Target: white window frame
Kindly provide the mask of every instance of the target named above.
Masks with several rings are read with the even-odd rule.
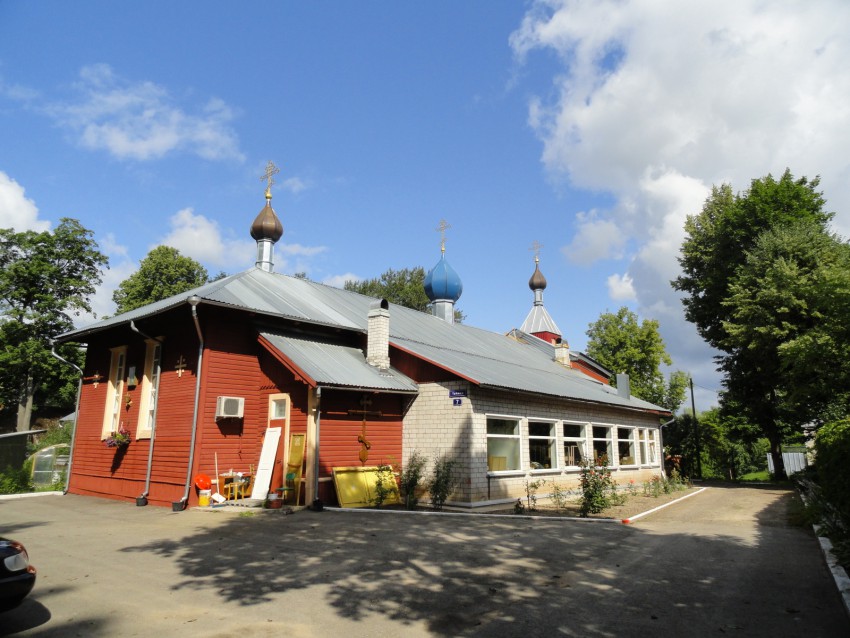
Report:
[[[597,464],[598,457],[596,447],[597,442],[604,441],[606,444],[606,449],[607,463],[609,467],[613,466],[615,459],[613,458],[614,450],[614,431],[617,426],[611,423],[590,422],[591,448],[591,453],[594,464]],[[607,431],[607,437],[601,438],[596,436],[595,428],[605,428]]]
[[[101,438],[105,439],[121,428],[121,417],[122,399],[125,382],[125,376],[127,364],[127,345],[110,348],[110,369],[108,378]]]
[[[528,436],[528,462],[532,472],[550,472],[559,468],[557,437],[557,420],[552,419],[530,418],[527,420]],[[548,441],[550,453],[550,467],[533,468],[531,454],[531,445],[532,441]],[[549,426],[549,436],[535,435],[531,434],[531,424],[544,424]]]
[[[636,434],[637,430],[634,426],[618,425],[615,428],[616,435],[615,442],[616,444],[615,448],[617,452],[617,466],[628,467],[635,467],[639,465],[639,459],[637,456],[637,447]],[[621,455],[620,450],[621,443],[625,443],[629,444],[631,455]],[[621,438],[621,432],[628,432],[627,438]],[[631,459],[631,462],[623,462],[624,459]]]
[[[647,429],[647,434],[651,437],[647,440],[649,448],[649,457],[647,462],[649,465],[656,466],[660,465],[659,448],[658,442],[659,440],[659,429]]]
[[[642,466],[646,466],[650,464],[649,458],[649,438],[651,435],[651,431],[647,428],[638,428],[637,432],[638,436],[637,443],[640,459],[640,463]]]
[[[583,459],[588,458],[588,444],[587,440],[590,424],[589,422],[583,422],[568,420],[564,420],[561,427],[562,435],[562,443],[563,465],[564,469],[576,469],[580,468],[581,458],[578,464],[569,464],[569,459],[570,455],[567,452],[567,445],[573,443],[577,444],[580,449],[580,454]],[[581,428],[582,436],[568,436],[565,430],[566,426],[577,426]]]
[[[522,418],[517,416],[492,414],[485,415],[485,431],[487,447],[487,461],[488,473],[497,474],[522,472],[522,464],[523,457],[522,452]],[[515,454],[511,455],[515,458],[517,467],[509,467],[509,455],[505,455],[506,465],[504,469],[490,469],[493,463],[490,458],[499,458],[503,455],[490,455],[490,441],[498,442],[499,440],[506,441],[514,441],[516,446]],[[490,420],[507,421],[513,421],[515,424],[515,434],[491,434],[488,432]]]
[[[150,339],[145,341],[146,345],[146,352],[141,385],[139,412],[136,439],[151,438],[155,423],[158,400],[159,381],[161,376],[162,360],[162,345],[161,340]]]
[[[269,421],[274,420],[284,420],[289,421],[290,411],[290,398],[288,393],[278,393],[269,395],[268,409]],[[281,417],[276,408],[282,404],[284,407],[284,413]]]

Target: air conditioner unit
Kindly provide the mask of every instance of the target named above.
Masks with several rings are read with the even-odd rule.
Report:
[[[219,396],[217,399],[215,419],[231,418],[242,418],[244,411],[244,398],[224,396]]]

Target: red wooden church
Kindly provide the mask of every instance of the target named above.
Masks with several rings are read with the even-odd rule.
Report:
[[[664,410],[580,373],[582,363],[602,378],[608,371],[569,352],[550,325],[503,335],[453,323],[453,306],[461,291],[460,281],[443,257],[425,281],[426,289],[435,306],[432,315],[273,271],[273,246],[284,233],[266,190],[266,204],[250,228],[258,250],[255,268],[62,335],[60,341],[86,343],[87,350],[68,480],[69,492],[169,506],[176,510],[198,503],[195,476],[255,471],[254,499],[285,485],[288,466],[295,464],[300,503],[336,503],[331,469],[402,461],[415,449],[428,456],[448,449],[460,460],[464,476],[454,500],[470,505],[515,498],[529,475],[543,471],[567,484],[577,478],[576,449],[605,446],[626,471],[660,473],[658,417]],[[545,283],[541,275],[531,282],[539,315]],[[300,440],[304,447],[295,453],[289,443]]]

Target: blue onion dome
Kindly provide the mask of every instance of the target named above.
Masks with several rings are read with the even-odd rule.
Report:
[[[424,286],[425,292],[429,299],[433,302],[440,300],[449,300],[456,303],[462,293],[463,287],[459,276],[446,260],[443,253],[439,262],[429,271],[424,280]]]

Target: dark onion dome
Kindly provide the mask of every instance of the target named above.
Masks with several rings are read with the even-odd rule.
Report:
[[[463,287],[460,278],[453,268],[447,262],[443,253],[439,262],[429,271],[424,280],[424,286],[425,292],[429,299],[433,302],[441,300],[449,300],[456,303],[462,293]]]
[[[535,270],[532,276],[529,281],[529,287],[532,291],[537,290],[544,290],[547,286],[547,282],[545,278],[539,270],[539,266],[536,262],[535,266]]]
[[[282,236],[284,231],[282,224],[270,204],[270,197],[267,196],[266,206],[260,212],[252,224],[250,231],[251,236],[255,241],[270,240],[276,243]]]

